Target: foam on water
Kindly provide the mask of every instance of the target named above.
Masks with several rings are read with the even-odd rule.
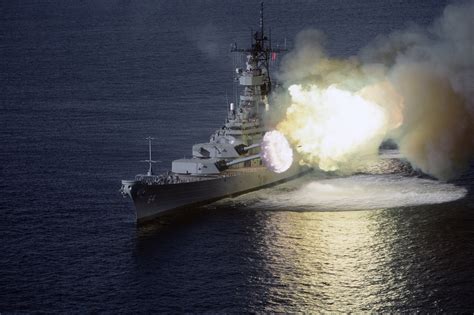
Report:
[[[298,184],[302,185],[294,189],[288,189],[288,186],[276,187],[259,192],[247,197],[243,196],[240,198],[251,198],[246,200],[240,199],[240,201],[256,207],[275,210],[291,208],[297,210],[320,211],[368,210],[444,203],[454,201],[462,198],[468,193],[465,188],[454,185],[433,180],[395,175],[359,175],[350,177],[313,180]]]

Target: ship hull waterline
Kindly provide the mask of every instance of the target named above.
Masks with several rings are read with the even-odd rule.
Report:
[[[171,214],[180,210],[205,205],[224,198],[233,197],[257,190],[286,182],[309,173],[312,169],[308,167],[294,166],[285,172],[279,174],[271,172],[264,167],[248,172],[243,172],[236,175],[224,176],[213,179],[185,183],[165,185],[149,184],[136,181],[123,181],[122,184],[130,187],[129,194],[134,204],[136,211],[136,220],[137,224],[142,224],[153,220],[162,216]]]

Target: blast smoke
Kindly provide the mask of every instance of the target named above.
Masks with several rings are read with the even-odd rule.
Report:
[[[474,155],[474,1],[464,4],[446,6],[442,16],[425,31],[419,28],[396,32],[384,37],[379,37],[370,45],[361,50],[358,56],[347,59],[328,58],[323,49],[324,37],[321,32],[313,30],[302,31],[297,37],[294,50],[284,59],[279,77],[289,90],[289,94],[277,96],[277,102],[285,104],[287,109],[277,126],[297,148],[304,162],[318,165],[321,169],[350,169],[354,155],[375,154],[378,147],[384,139],[393,139],[398,145],[402,154],[416,167],[429,174],[441,179],[450,179],[460,174]],[[307,121],[308,113],[314,113],[320,127],[325,129],[317,132],[303,123]],[[324,97],[331,91],[338,90],[345,95],[344,100]],[[344,150],[324,150],[324,141]],[[362,102],[369,104],[370,111],[357,110]],[[353,135],[362,129],[368,131],[359,137]],[[324,115],[317,111],[322,107],[328,107]],[[346,120],[350,115],[355,123],[355,127]],[[340,138],[347,142],[340,146]]]
[[[189,39],[195,43],[200,52],[210,59],[214,60],[218,60],[220,53],[219,49],[220,45],[219,46],[220,41],[225,42],[222,38],[221,31],[220,33],[216,25],[210,23],[203,26],[198,26],[189,31],[190,37]]]
[[[341,168],[351,160],[361,155],[374,154],[378,151],[378,144],[382,141],[386,131],[387,122],[385,113],[381,107],[347,91],[339,89],[332,85],[324,89],[313,86],[306,89],[299,85],[291,85],[288,90],[294,103],[287,110],[286,119],[279,124],[279,129],[285,133],[297,146],[299,152],[305,155],[309,162],[318,164],[321,169],[329,171]],[[360,124],[363,119],[366,123]],[[300,126],[296,130],[294,126]]]

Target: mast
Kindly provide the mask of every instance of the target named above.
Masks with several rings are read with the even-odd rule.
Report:
[[[265,88],[265,95],[268,95],[271,91],[271,80],[269,74],[269,61],[272,53],[276,53],[285,52],[287,49],[276,48],[272,48],[271,41],[265,34],[264,27],[264,4],[262,1],[260,4],[260,15],[259,28],[260,30],[252,34],[251,48],[238,48],[236,43],[231,47],[231,52],[240,52],[252,57],[255,61],[258,68],[264,68],[267,74],[267,80]]]
[[[149,154],[149,159],[147,160],[142,160],[139,162],[145,162],[149,163],[149,168],[147,174],[147,176],[151,176],[153,175],[153,171],[152,164],[154,163],[161,162],[159,161],[152,160],[152,140],[156,139],[150,136],[145,139],[148,140]]]
[[[261,38],[263,39],[264,28],[264,24],[263,9],[263,1],[259,4],[261,4],[260,13],[260,30]]]

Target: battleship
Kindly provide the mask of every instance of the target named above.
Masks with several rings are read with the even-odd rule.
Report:
[[[272,90],[272,82],[270,76],[270,60],[275,58],[276,54],[286,50],[282,48],[272,48],[271,39],[264,34],[263,3],[261,3],[259,30],[252,34],[251,48],[238,48],[236,44],[232,45],[231,52],[242,54],[245,58],[245,69],[237,68],[235,74],[241,91],[238,102],[226,105],[228,109],[224,126],[211,135],[209,142],[192,145],[192,157],[174,160],[170,171],[160,175],[153,174],[152,137],[148,138],[149,147],[148,170],[146,174],[139,174],[132,180],[122,180],[121,192],[124,197],[130,197],[133,201],[136,211],[136,219],[139,224],[184,208],[207,204],[226,197],[231,197],[287,181],[309,172],[310,168],[302,166],[293,161],[286,171],[278,173],[270,170],[261,156],[261,143],[265,133],[271,129],[265,118],[272,109],[269,103],[269,97]]]

